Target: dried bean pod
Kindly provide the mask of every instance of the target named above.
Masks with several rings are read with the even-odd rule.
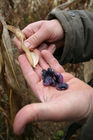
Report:
[[[29,61],[32,67],[33,65],[34,69],[35,67],[38,63],[39,59],[39,56],[33,51],[34,52],[30,52],[30,51],[24,44],[24,40],[26,39],[25,35],[20,29],[10,25],[6,25],[7,29],[14,33],[15,33],[16,37],[21,41],[21,47],[26,54],[27,58]]]
[[[25,35],[20,29],[10,25],[6,25],[7,29],[14,33],[19,40],[21,41],[26,39]]]

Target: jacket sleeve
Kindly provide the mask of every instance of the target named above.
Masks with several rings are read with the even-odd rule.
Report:
[[[56,8],[52,10],[50,14],[49,12],[48,19],[54,19],[54,18],[58,19],[62,26],[65,33],[65,40],[64,47],[60,48],[58,54],[60,55],[59,58],[60,58],[59,61],[61,64],[71,63],[75,63],[87,61],[93,58],[93,12],[90,12],[82,10],[72,10],[64,11],[58,8]]]

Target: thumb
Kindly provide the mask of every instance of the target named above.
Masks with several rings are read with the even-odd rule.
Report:
[[[14,133],[18,135],[22,134],[22,132],[23,132],[26,125],[27,124],[34,121],[42,121],[46,120],[46,121],[50,120],[54,121],[52,120],[61,120],[65,117],[64,114],[66,115],[64,108],[64,106],[61,107],[62,111],[60,111],[60,109],[59,105],[52,102],[53,103],[47,102],[43,102],[45,103],[38,103],[27,105],[20,110],[17,114],[15,118],[13,127],[14,129]]]
[[[26,40],[25,41],[24,43],[26,47],[30,48],[28,49],[33,49],[39,46],[40,44],[48,39],[49,35],[50,34],[46,33],[45,29],[41,29],[43,28],[40,29]]]
[[[14,133],[18,135],[22,134],[27,123],[28,124],[30,122],[36,121],[39,120],[46,120],[48,116],[46,115],[47,113],[47,104],[45,103],[35,103],[37,104],[32,104],[24,106],[17,114],[15,118],[13,127],[14,129]]]

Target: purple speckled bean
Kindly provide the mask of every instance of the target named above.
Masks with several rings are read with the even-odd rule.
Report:
[[[50,68],[48,68],[47,71],[50,76],[54,76],[54,71]]]
[[[63,83],[63,76],[59,73],[55,73],[56,81],[56,82],[61,83]]]
[[[47,86],[51,85],[52,81],[52,77],[48,76],[43,80],[43,85],[46,86]]]
[[[55,79],[52,78],[51,86],[56,86],[56,82]]]
[[[45,79],[47,75],[47,72],[44,68],[42,71],[42,79],[44,80]]]
[[[60,83],[56,85],[56,89],[59,90],[66,90],[68,88],[68,84],[64,83]]]
[[[51,68],[46,69],[48,70],[43,69],[42,72],[43,85],[46,86],[51,86],[56,87],[57,90],[64,90],[68,89],[68,84],[64,83],[63,82],[63,78],[62,74],[57,72],[56,74]]]

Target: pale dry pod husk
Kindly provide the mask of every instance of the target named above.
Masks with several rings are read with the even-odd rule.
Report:
[[[10,25],[6,25],[7,29],[14,33],[19,40],[22,41],[20,40],[25,40],[26,39],[25,35],[20,29]]]
[[[30,51],[24,44],[24,40],[26,39],[25,35],[20,29],[10,25],[5,26],[7,27],[7,29],[14,33],[16,36],[21,42],[21,50],[22,48],[25,53],[27,58],[31,65],[31,66],[35,68],[38,63],[39,59],[39,57],[37,53],[33,51]]]
[[[37,53],[33,52],[30,52],[31,56],[33,60],[33,67],[35,67],[38,63],[39,59],[39,55],[38,57]]]

